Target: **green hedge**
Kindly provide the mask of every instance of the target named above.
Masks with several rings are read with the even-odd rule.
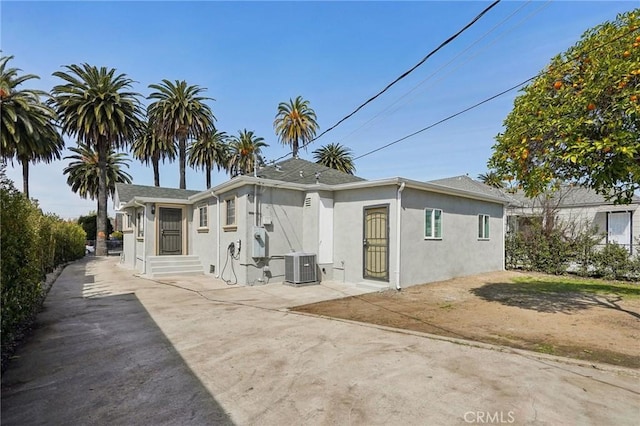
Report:
[[[612,279],[637,281],[640,276],[640,255],[630,256],[628,250],[614,243],[602,246],[598,243],[602,238],[596,230],[576,224],[566,224],[558,225],[550,229],[544,229],[540,223],[532,222],[523,230],[516,232],[508,232],[505,241],[505,261],[507,269],[521,269],[542,272],[550,274],[563,274],[569,271],[580,275]]]
[[[44,282],[46,275],[60,265],[84,256],[86,234],[78,224],[64,221],[56,216],[43,214],[36,204],[24,197],[4,174],[4,170],[0,170],[0,226],[1,268],[0,277],[1,301],[1,327],[2,371],[6,364],[6,359],[25,330],[31,323],[40,309],[45,296]]]

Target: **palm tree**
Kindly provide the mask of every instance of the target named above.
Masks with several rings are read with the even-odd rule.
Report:
[[[7,68],[7,64],[14,56],[0,57],[0,78],[1,148],[1,155],[4,161],[16,159],[22,166],[23,176],[23,193],[29,199],[29,163],[43,162],[48,163],[61,157],[61,152],[64,147],[64,142],[54,123],[56,116],[55,111],[40,99],[47,96],[46,92],[38,90],[20,89],[20,85],[29,80],[40,78],[34,74],[18,75],[19,69],[13,68]]]
[[[106,241],[108,184],[107,175],[109,154],[113,149],[124,148],[138,136],[142,128],[143,110],[139,101],[139,94],[129,91],[133,82],[124,74],[117,74],[115,69],[100,68],[86,64],[65,66],[66,72],[59,71],[52,74],[66,82],[52,89],[53,98],[52,103],[58,115],[63,132],[95,150],[98,160],[97,231],[96,256],[107,255]]]
[[[485,184],[494,188],[503,189],[505,186],[503,179],[494,171],[490,171],[486,173],[478,175],[478,179]]]
[[[228,169],[229,146],[227,143],[228,135],[224,132],[215,129],[210,133],[204,134],[189,147],[188,152],[188,161],[190,166],[195,168],[200,167],[204,169],[206,176],[206,183],[207,189],[211,189],[211,171],[215,165],[218,171],[222,168]]]
[[[153,131],[153,127],[150,123],[145,123],[142,131],[138,137],[132,143],[132,155],[143,163],[147,165],[151,162],[154,173],[154,185],[159,188],[160,184],[159,165],[161,159],[163,162],[167,159],[171,161],[175,159],[176,153],[176,146],[175,141],[162,138]]]
[[[353,175],[355,171],[355,168],[352,151],[347,147],[343,146],[338,143],[331,143],[312,152],[317,163],[348,174]]]
[[[205,89],[196,85],[192,86],[187,85],[186,81],[175,81],[175,83],[165,79],[161,84],[153,84],[148,87],[157,90],[149,95],[148,99],[155,100],[148,108],[148,113],[150,120],[154,125],[154,130],[160,138],[172,141],[177,140],[179,149],[180,189],[186,189],[186,152],[188,139],[197,139],[213,129],[213,123],[215,119],[209,106],[203,102],[214,99],[200,96]]]
[[[303,147],[315,136],[318,126],[314,110],[309,107],[309,101],[305,100],[299,95],[295,100],[289,100],[289,103],[283,102],[278,105],[278,111],[273,124],[275,132],[278,136],[281,143],[291,146],[293,157],[298,159],[298,151],[301,143]]]
[[[67,182],[71,187],[72,191],[79,194],[83,198],[89,198],[93,200],[99,196],[99,165],[98,154],[89,146],[80,143],[77,147],[70,148],[74,155],[65,156],[64,159],[74,160],[63,170],[63,174],[67,175]],[[109,195],[113,197],[115,193],[115,183],[132,183],[132,177],[126,171],[122,170],[122,166],[129,167],[129,160],[124,153],[116,153],[113,149],[108,152],[106,164],[107,166],[107,187]]]
[[[230,136],[230,154],[228,162],[228,169],[232,177],[252,173],[255,169],[256,165],[256,160],[262,163],[261,152],[261,148],[269,146],[264,142],[264,138],[255,136],[253,131],[244,130],[239,132],[239,136]]]

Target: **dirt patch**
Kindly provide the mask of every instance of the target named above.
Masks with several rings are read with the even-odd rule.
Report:
[[[555,291],[553,285],[516,283],[512,279],[533,275],[508,271],[485,274],[411,287],[398,292],[394,290],[322,302],[293,308],[297,311],[346,319],[464,339],[508,346],[556,355],[635,368],[640,367],[640,297],[621,297],[625,293],[640,294],[640,289],[616,290],[603,281],[596,294],[577,285],[576,291]]]

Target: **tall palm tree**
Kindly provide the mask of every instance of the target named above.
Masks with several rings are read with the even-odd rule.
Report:
[[[169,140],[161,137],[154,132],[152,124],[145,123],[142,131],[138,137],[132,143],[132,155],[144,164],[152,164],[154,175],[154,185],[158,188],[160,185],[159,165],[160,161],[170,160],[174,160],[176,156],[176,145],[173,139]]]
[[[503,180],[495,171],[490,171],[486,173],[478,175],[478,179],[486,185],[500,189],[502,189],[506,186]]]
[[[177,140],[179,149],[180,189],[186,189],[186,152],[188,139],[198,139],[204,134],[212,130],[215,118],[209,106],[203,102],[214,99],[200,96],[206,89],[196,85],[190,86],[184,81],[175,80],[175,83],[165,79],[161,84],[153,84],[148,87],[155,90],[148,98],[155,101],[148,107],[148,113],[150,120],[154,124],[155,130],[160,138],[168,140]]]
[[[93,200],[99,196],[99,174],[100,176],[98,153],[89,146],[80,143],[78,146],[69,148],[74,154],[63,158],[73,160],[63,171],[63,175],[67,175],[67,182],[71,187],[72,191],[79,194],[83,198],[89,198]],[[115,193],[115,183],[132,183],[132,176],[122,169],[123,166],[129,167],[129,160],[124,153],[117,153],[113,150],[109,150],[106,163],[107,167],[107,187],[109,195],[113,197]]]
[[[251,174],[257,165],[255,161],[262,162],[261,153],[261,148],[269,146],[264,142],[264,138],[255,136],[253,131],[248,131],[244,129],[236,136],[230,136],[230,154],[228,164],[228,169],[232,177],[242,175]]]
[[[353,175],[355,171],[355,167],[352,152],[350,148],[343,146],[338,143],[331,143],[313,151],[313,156],[317,163],[345,173]]]
[[[14,56],[0,57],[0,77],[1,151],[1,157],[6,161],[15,159],[22,165],[23,177],[23,193],[29,199],[29,163],[43,162],[48,163],[61,157],[61,152],[64,147],[64,142],[54,123],[56,116],[55,111],[41,100],[48,95],[44,91],[24,89],[19,88],[24,82],[40,78],[34,74],[18,75],[20,70],[16,68],[7,68],[7,64]]]
[[[207,189],[211,189],[211,172],[214,166],[219,170],[228,168],[229,146],[227,143],[228,135],[224,132],[215,129],[210,133],[204,134],[189,147],[188,152],[188,161],[190,166],[195,168],[200,167],[204,169],[206,176],[206,183]]]
[[[63,132],[95,150],[98,158],[97,231],[96,256],[107,255],[106,241],[108,184],[107,176],[108,156],[111,150],[125,147],[138,136],[142,128],[143,109],[139,101],[139,94],[129,91],[133,82],[124,74],[116,74],[116,70],[103,67],[98,68],[85,63],[81,65],[73,64],[64,67],[66,71],[53,72],[53,75],[63,80],[64,84],[56,85],[52,90],[52,103],[58,115]]]
[[[293,157],[298,159],[298,152],[300,145],[304,146],[314,137],[318,128],[315,111],[309,107],[309,101],[305,100],[299,95],[294,101],[290,99],[288,103],[283,102],[278,105],[278,110],[273,124],[275,132],[278,136],[281,143],[291,146]]]

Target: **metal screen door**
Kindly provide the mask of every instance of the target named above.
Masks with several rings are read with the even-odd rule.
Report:
[[[169,208],[159,207],[159,228],[160,234],[159,255],[182,255],[182,208]]]
[[[389,277],[388,268],[389,235],[388,224],[388,205],[381,207],[370,207],[364,209],[364,213],[363,266],[363,277],[367,279],[372,279],[388,281]]]

